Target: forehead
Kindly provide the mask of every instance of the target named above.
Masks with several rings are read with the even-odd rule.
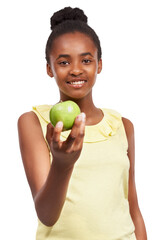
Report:
[[[75,53],[91,52],[95,55],[97,55],[97,49],[93,41],[89,36],[83,33],[78,32],[74,32],[72,33],[66,33],[56,38],[53,43],[51,54],[57,54],[55,55],[62,53]]]

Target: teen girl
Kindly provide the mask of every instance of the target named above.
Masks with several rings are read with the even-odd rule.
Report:
[[[81,9],[67,7],[55,13],[51,19],[51,27],[52,31],[47,42],[46,49],[47,72],[50,77],[54,77],[58,86],[60,94],[60,100],[64,101],[69,100],[75,101],[79,106],[81,110],[81,114],[76,118],[72,130],[62,131],[62,122],[58,122],[54,129],[49,120],[49,111],[53,105],[44,105],[34,106],[32,111],[23,114],[19,117],[18,126],[20,146],[24,167],[33,198],[38,218],[38,226],[36,236],[36,240],[137,240],[147,240],[144,222],[139,208],[135,186],[134,165],[134,127],[131,121],[121,116],[120,113],[112,109],[96,107],[93,102],[92,91],[97,76],[102,70],[101,48],[99,39],[95,32],[87,23],[87,18]]]

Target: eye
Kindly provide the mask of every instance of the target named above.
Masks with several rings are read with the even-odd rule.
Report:
[[[69,64],[69,62],[67,61],[63,61],[59,62],[59,65],[61,65],[65,66]]]
[[[82,62],[86,64],[88,64],[92,62],[90,59],[83,59],[83,61]]]

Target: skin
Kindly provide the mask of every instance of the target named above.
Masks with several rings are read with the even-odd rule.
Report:
[[[102,60],[97,60],[97,49],[92,41],[87,35],[77,32],[60,35],[54,42],[50,57],[50,63],[47,64],[47,72],[50,77],[54,77],[58,86],[60,94],[60,100],[73,100],[78,104],[82,113],[76,119],[70,134],[66,141],[60,142],[60,135],[63,127],[60,121],[54,128],[50,122],[47,127],[47,132],[46,137],[52,156],[52,163],[50,163],[49,150],[43,136],[42,130],[38,118],[34,112],[28,112],[21,115],[18,120],[18,125],[19,139],[22,158],[26,174],[32,194],[37,214],[42,223],[49,227],[54,225],[59,218],[64,204],[69,182],[75,163],[78,159],[82,149],[85,130],[85,125],[91,125],[99,123],[103,117],[102,111],[94,105],[92,97],[92,89],[95,83],[97,74],[101,73],[102,67]],[[126,118],[122,118],[125,128],[129,146],[128,149],[128,156],[130,161],[129,180],[129,198],[130,213],[134,223],[137,240],[147,240],[146,232],[144,222],[139,208],[135,184],[135,163],[134,128],[132,122]],[[66,82],[78,78],[82,78],[88,80],[82,88],[78,89],[71,88]]]

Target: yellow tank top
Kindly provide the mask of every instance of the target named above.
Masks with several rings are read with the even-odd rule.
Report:
[[[135,233],[134,234],[135,228],[129,211],[128,192],[128,183],[130,162],[127,155],[128,143],[122,119],[121,114],[116,111],[111,109],[101,108],[104,114],[103,118],[98,124],[85,127],[85,134],[82,152],[74,167],[69,184],[65,202],[60,216],[55,225],[51,227],[45,226],[38,218],[38,224],[36,236],[36,240],[136,240]],[[46,128],[49,121],[49,111],[52,105],[40,105],[32,107],[34,112],[35,112],[39,119],[45,139],[46,133]],[[61,133],[61,140],[65,140],[69,134],[70,130]]]

